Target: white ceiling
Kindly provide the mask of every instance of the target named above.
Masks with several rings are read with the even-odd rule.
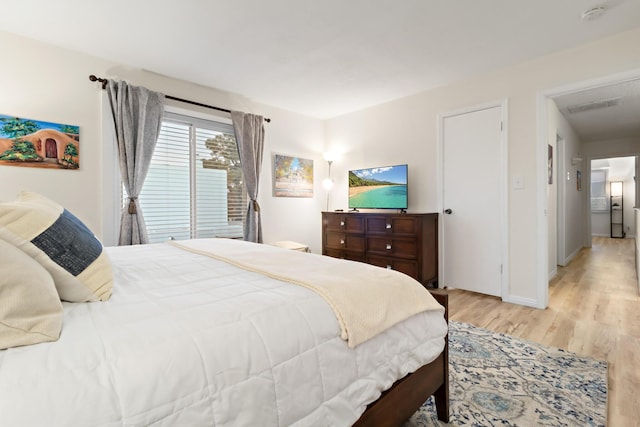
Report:
[[[640,79],[623,82],[561,96],[554,99],[560,111],[580,136],[583,142],[609,140],[627,138],[640,138]],[[576,111],[573,107],[584,107],[585,111]],[[569,111],[572,108],[574,112]]]
[[[619,157],[603,159],[596,159],[591,161],[591,169],[607,169],[609,172],[609,177],[617,180],[631,178],[635,176],[635,156],[630,156],[628,157]]]
[[[0,15],[0,29],[146,70],[239,94],[252,100],[319,118],[328,118],[426,90],[508,65],[575,46],[640,26],[640,0],[628,0],[326,0],[21,0],[3,3]],[[606,8],[605,15],[590,21],[581,20],[582,12],[599,4]],[[20,63],[15,57],[10,63]]]

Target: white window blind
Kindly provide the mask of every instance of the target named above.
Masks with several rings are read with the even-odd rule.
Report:
[[[606,188],[607,176],[606,170],[598,169],[592,169],[591,174],[591,212],[608,212],[609,207]]]
[[[244,209],[247,199],[244,187],[233,127],[227,124],[169,113],[165,113],[157,144],[151,162],[149,171],[139,198],[147,227],[150,244],[171,239],[181,239],[215,237],[241,238],[243,234]]]

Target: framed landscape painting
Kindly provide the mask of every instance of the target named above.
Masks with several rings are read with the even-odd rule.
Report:
[[[553,146],[549,144],[548,145],[548,184],[553,184]]]
[[[72,125],[53,123],[4,115],[0,115],[0,165],[22,166],[61,169],[79,169],[79,147],[80,139],[78,126]]]
[[[278,197],[313,197],[313,160],[278,154],[274,154],[273,185],[273,196]]]

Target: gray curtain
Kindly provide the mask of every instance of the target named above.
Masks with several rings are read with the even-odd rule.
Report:
[[[260,175],[263,156],[264,134],[263,117],[258,115],[247,114],[240,112],[232,111],[231,116],[234,128],[243,175],[243,179],[250,200],[248,204],[244,229],[244,240],[259,243],[263,243],[262,234],[260,208],[257,201]]]
[[[121,175],[129,200],[122,212],[119,245],[128,245],[148,243],[148,237],[144,220],[138,198],[148,171],[152,155],[156,144],[162,121],[164,95],[144,88],[131,85],[127,82],[108,80],[107,91],[114,119]]]

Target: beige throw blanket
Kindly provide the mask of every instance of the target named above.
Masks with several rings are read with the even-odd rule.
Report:
[[[444,310],[421,284],[405,274],[363,263],[347,261],[334,258],[230,239],[196,239],[187,241],[171,242],[176,247],[223,261],[244,269],[262,274],[275,279],[299,285],[312,290],[324,298],[334,311],[340,325],[342,338],[348,341],[348,346],[352,348],[382,332],[397,323],[419,312],[431,310]]]

